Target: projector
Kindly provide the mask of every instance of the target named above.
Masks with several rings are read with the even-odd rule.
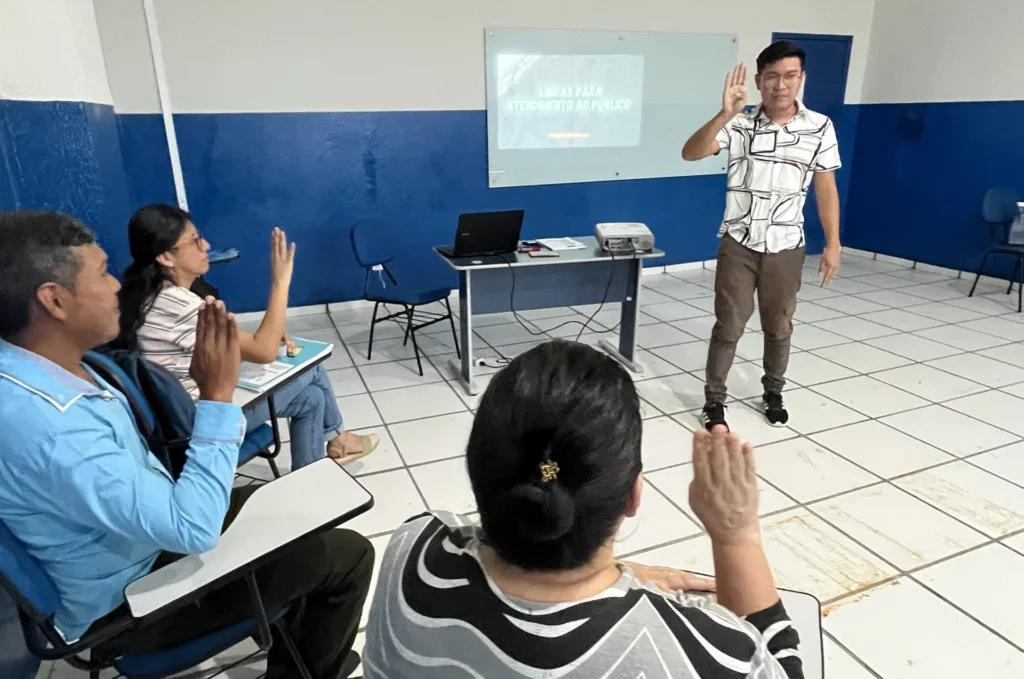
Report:
[[[655,242],[653,234],[645,224],[639,223],[598,223],[595,228],[595,237],[603,250],[614,253],[624,253],[645,252],[653,250]]]

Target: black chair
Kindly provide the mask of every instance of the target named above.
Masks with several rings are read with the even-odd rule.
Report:
[[[419,373],[424,376],[420,353],[416,338],[416,332],[439,322],[448,320],[451,326],[457,356],[461,358],[457,335],[448,298],[450,290],[446,288],[423,288],[409,285],[401,286],[387,265],[395,259],[395,245],[398,235],[388,222],[378,219],[365,219],[354,224],[351,230],[351,241],[357,261],[365,270],[363,299],[374,302],[374,308],[370,331],[367,359],[371,359],[375,324],[390,320],[406,324],[403,346],[412,340]],[[389,312],[387,305],[402,306],[401,310],[378,319],[377,314],[382,303],[385,307],[385,313]],[[433,303],[444,304],[444,313],[423,311],[420,307]],[[379,282],[371,281],[371,274],[376,268],[380,276]],[[390,285],[384,282],[385,275]]]
[[[982,209],[982,215],[991,232],[993,226],[1000,228],[999,242],[988,250],[982,260],[968,297],[973,296],[988,259],[992,254],[1009,255],[1017,258],[1006,294],[1011,294],[1015,280],[1018,284],[1018,312],[1022,312],[1022,304],[1024,293],[1024,243],[1010,243],[1011,224],[1019,213],[1017,205],[1021,195],[1011,189],[991,189],[984,194]]]

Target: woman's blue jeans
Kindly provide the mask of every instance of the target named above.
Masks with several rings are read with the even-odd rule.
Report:
[[[344,431],[342,415],[337,405],[334,393],[326,372],[320,364],[274,393],[274,400],[278,417],[288,417],[289,422],[292,470],[296,470],[325,457],[325,443]],[[267,422],[270,418],[268,403],[264,400],[253,409],[245,411],[248,432]]]

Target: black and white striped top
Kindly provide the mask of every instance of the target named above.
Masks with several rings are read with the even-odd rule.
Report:
[[[707,595],[669,595],[637,581],[627,570],[610,589],[588,599],[564,604],[536,603],[505,596],[483,571],[479,557],[479,528],[461,517],[441,512],[412,519],[395,532],[382,558],[379,582],[372,602],[363,659],[365,679],[492,679],[553,678],[582,679],[615,678],[676,679],[737,678],[780,679],[804,676],[797,648],[798,636],[781,603],[744,619],[711,602]]]
[[[138,350],[143,357],[165,368],[177,377],[193,398],[198,398],[198,387],[189,375],[189,370],[196,339],[198,312],[203,302],[202,298],[186,288],[167,283],[157,295],[138,332]]]

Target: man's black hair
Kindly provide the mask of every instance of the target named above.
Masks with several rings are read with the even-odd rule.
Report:
[[[795,57],[799,58],[802,70],[804,69],[806,54],[804,50],[794,43],[785,40],[781,40],[773,43],[763,50],[759,55],[756,62],[758,75],[760,74],[769,66],[787,58]]]
[[[70,216],[56,212],[38,211],[13,211],[0,214],[0,332],[0,338],[10,341],[24,331],[29,324],[30,310],[37,291],[44,284],[54,282],[72,290],[82,263],[72,248],[95,243],[95,235],[81,222]]]

